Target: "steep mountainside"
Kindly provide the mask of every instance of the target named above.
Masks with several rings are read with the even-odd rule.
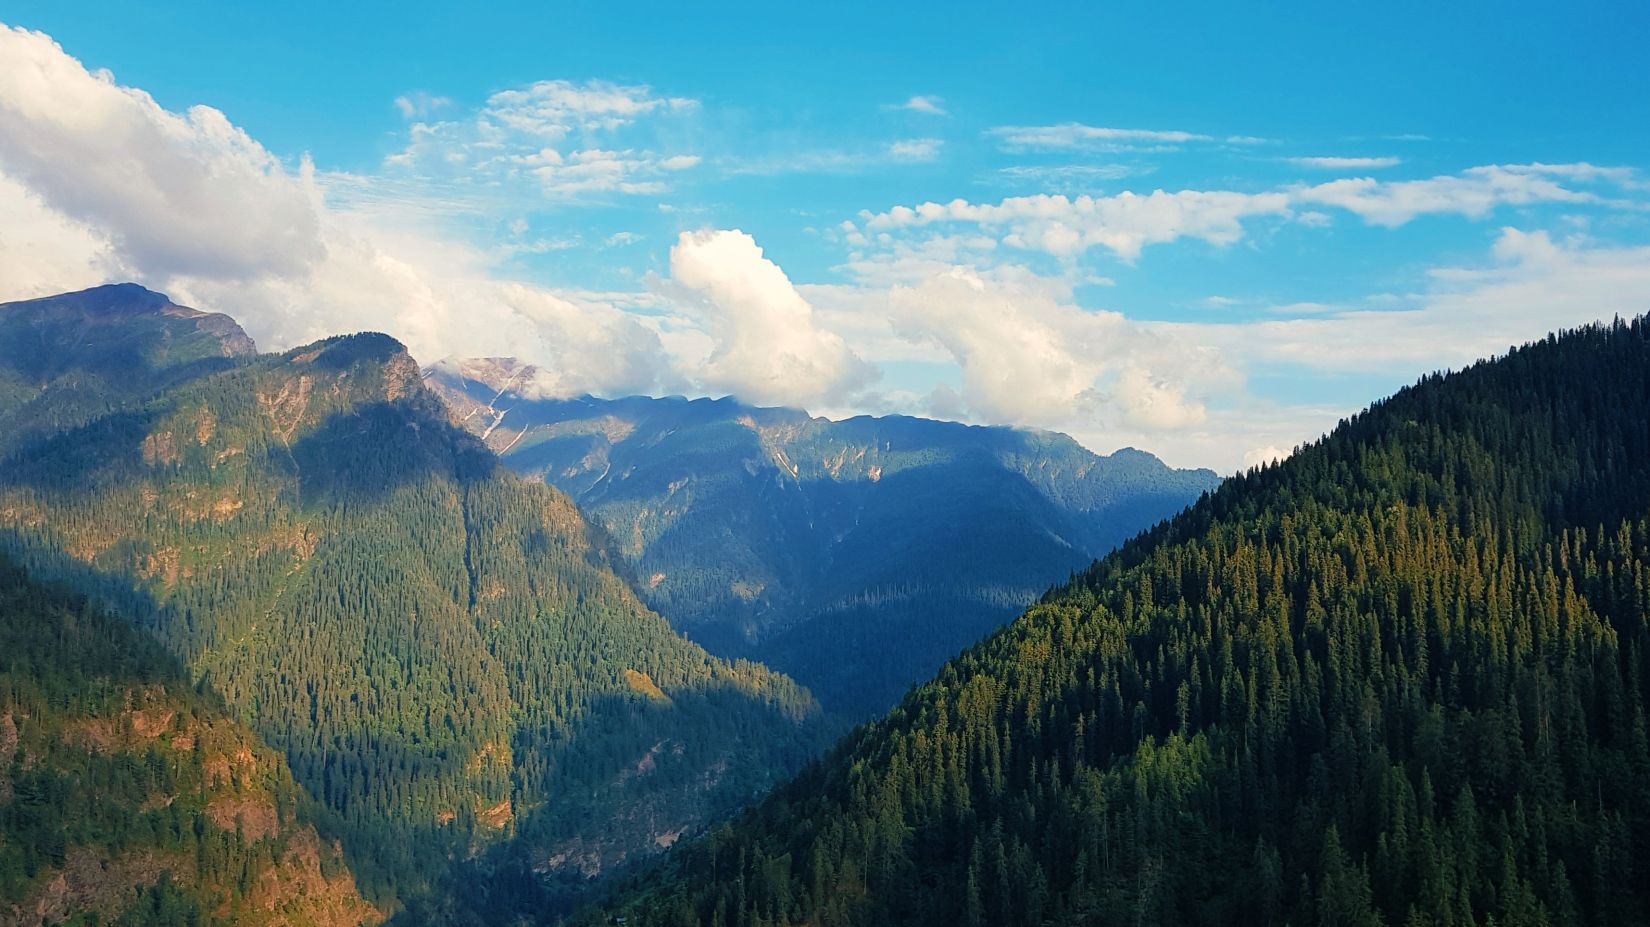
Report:
[[[167,927],[184,923],[350,927],[383,919],[357,892],[337,846],[320,840],[307,818],[311,808],[281,757],[227,715],[220,702],[196,692],[173,657],[138,632],[70,595],[30,583],[21,571],[0,560],[0,922],[16,925],[57,924],[95,915],[97,923]]]
[[[1129,544],[977,647],[734,825],[674,854],[670,868],[613,905],[657,924],[972,924],[1621,925],[1643,923],[1650,898],[1650,436],[1650,326],[1643,321],[1571,332],[1400,392],[1283,463],[1234,479],[1182,516]]]
[[[510,873],[478,906],[539,903],[540,876],[574,881],[653,851],[751,798],[809,757],[818,743],[818,707],[803,689],[758,665],[713,659],[646,608],[611,570],[574,505],[558,490],[514,478],[475,438],[453,426],[400,345],[384,335],[358,335],[171,375],[151,365],[101,416],[18,447],[0,463],[0,545],[37,574],[73,583],[150,630],[289,762],[297,780],[325,808],[324,830],[339,834],[362,889],[385,905],[418,901],[447,877],[452,861],[474,857],[482,870]],[[125,291],[105,291],[104,317],[153,327],[172,317],[160,297],[132,306]],[[0,305],[0,343],[31,318]]]
[[[1148,454],[1130,450],[1099,458],[1065,436],[899,417],[825,421],[795,410],[747,407],[731,400],[650,399],[534,401],[510,391],[533,371],[496,359],[434,369],[428,380],[462,424],[483,438],[516,471],[563,488],[612,538],[648,603],[712,652],[752,657],[791,674],[817,692],[828,707],[859,717],[879,713],[948,658],[1024,608],[1034,597],[1131,535],[1178,510],[1218,483],[1213,472],[1172,470]]]
[[[134,397],[212,369],[220,369],[254,352],[253,343],[230,318],[173,305],[167,298],[132,284],[121,284],[47,298],[4,304],[0,336],[0,456],[41,436],[90,421]]]

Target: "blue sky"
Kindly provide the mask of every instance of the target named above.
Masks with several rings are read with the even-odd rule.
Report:
[[[1067,431],[1101,452],[1132,443],[1181,464],[1231,469],[1280,453],[1417,375],[1590,319],[1650,310],[1650,13],[1640,4],[1403,4],[1262,10],[1239,4],[995,5],[626,5],[420,6],[23,3],[1,8],[0,193],[0,274],[20,296],[129,277],[239,318],[268,349],[343,330],[378,327],[404,339],[421,360],[510,353],[539,365],[541,392],[732,394],[832,414],[906,412]]]

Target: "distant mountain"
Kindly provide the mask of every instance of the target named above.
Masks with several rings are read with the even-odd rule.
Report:
[[[155,635],[200,683],[285,756],[299,784],[319,802],[322,831],[341,836],[347,860],[368,896],[387,908],[411,904],[414,919],[452,916],[455,904],[500,920],[511,907],[553,903],[547,883],[571,884],[657,850],[752,798],[810,757],[820,744],[819,707],[803,688],[757,664],[718,660],[677,634],[611,571],[605,547],[563,492],[514,477],[472,436],[454,426],[399,343],[376,333],[335,338],[277,355],[254,355],[233,322],[177,308],[162,296],[130,287],[108,287],[49,300],[0,305],[0,345],[31,344],[0,356],[0,418],[25,425],[0,454],[0,548],[39,576],[68,583]]]
[[[1020,611],[1038,594],[1145,527],[1178,511],[1220,481],[1211,470],[1173,470],[1149,454],[1129,449],[1098,457],[1064,435],[891,416],[831,422],[796,410],[745,406],[729,399],[534,400],[519,392],[534,372],[506,359],[436,366],[426,381],[452,408],[455,420],[482,438],[513,470],[564,489],[610,536],[647,602],[712,652],[761,660],[798,678],[831,708],[859,718],[878,713],[949,657]]]
[[[221,701],[195,690],[179,664],[155,643],[77,597],[33,583],[17,568],[0,560],[0,920],[17,927],[90,922],[155,927],[192,923],[342,927],[377,923],[383,916],[360,897],[338,847],[319,838],[311,822],[313,809],[282,759],[226,713]]]
[[[998,925],[1101,924],[1457,927],[1644,924],[1650,907],[1650,387],[1650,321],[1571,331],[1397,393],[1280,464],[1234,478],[1189,511],[1126,545],[963,656],[732,826],[673,853],[669,865],[588,920],[663,925]]]

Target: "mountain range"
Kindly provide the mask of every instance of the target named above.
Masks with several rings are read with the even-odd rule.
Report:
[[[532,398],[532,370],[498,359],[424,371],[391,336],[364,332],[262,355],[230,317],[188,309],[137,286],[119,285],[0,306],[0,923],[149,925],[610,924],[724,927],[1091,923],[1460,927],[1634,925],[1650,907],[1650,322],[1571,330],[1397,392],[1286,459],[1223,481],[1132,451],[1093,456],[1062,436],[893,417],[834,421],[726,400]]]
[[[456,898],[480,911],[554,905],[557,884],[576,886],[603,870],[655,851],[760,794],[823,746],[820,708],[801,686],[754,663],[716,659],[674,632],[612,570],[602,541],[561,491],[514,477],[472,435],[454,427],[400,344],[381,334],[342,336],[278,354],[260,355],[228,318],[191,311],[134,286],[116,286],[0,307],[0,418],[22,425],[6,434],[0,464],[0,550],[39,581],[67,584],[160,642],[192,681],[285,758],[322,834],[338,839],[362,892],[378,908],[418,920],[450,915]],[[488,875],[485,897],[465,898],[477,872]],[[54,856],[29,885],[60,877]]]
[[[1286,460],[1236,477],[1174,519],[1132,540],[969,651],[734,823],[687,847],[584,921],[685,925],[1044,925],[1049,924],[1562,925],[1643,923],[1650,893],[1650,433],[1650,324],[1644,319],[1571,331],[1398,392]]]
[[[802,681],[830,708],[857,720],[881,713],[944,661],[1023,610],[1035,597],[1134,534],[1178,511],[1220,482],[1211,470],[1175,470],[1133,448],[1100,457],[1063,434],[890,416],[827,420],[794,409],[750,407],[733,399],[533,398],[534,367],[496,358],[434,366],[425,381],[451,406],[456,421],[477,435],[516,472],[561,488],[606,532],[644,600],[697,642],[720,655],[758,660]]]

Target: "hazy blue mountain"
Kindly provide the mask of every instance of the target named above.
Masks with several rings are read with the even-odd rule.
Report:
[[[478,435],[515,471],[566,490],[609,535],[647,602],[712,652],[756,658],[795,676],[832,708],[857,717],[877,713],[953,654],[1024,608],[1035,596],[1147,526],[1173,514],[1219,482],[1211,470],[1174,470],[1149,454],[1129,448],[1105,457],[1093,454],[1065,435],[892,416],[834,422],[791,409],[750,407],[729,399],[530,399],[511,388],[530,379],[533,371],[503,358],[436,366],[427,379],[461,424]]]

